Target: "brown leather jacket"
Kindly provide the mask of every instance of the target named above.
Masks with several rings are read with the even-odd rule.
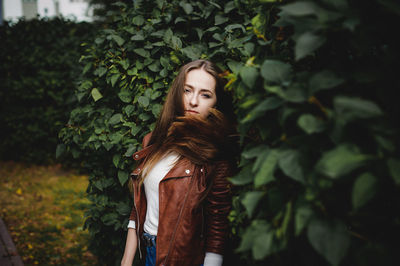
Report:
[[[227,216],[231,208],[231,201],[230,184],[226,178],[231,174],[229,164],[225,162],[218,162],[201,166],[193,164],[186,158],[182,158],[161,181],[159,185],[159,220],[156,250],[156,265],[201,265],[204,260],[205,252],[211,252],[223,254],[225,239],[228,232],[228,223]],[[143,185],[139,186],[137,177],[142,169],[142,162],[132,173],[134,196],[134,205],[129,219],[135,221],[140,255],[143,259],[145,249],[140,237],[143,233],[143,226],[146,216],[146,199]],[[143,149],[137,152],[133,156],[136,161],[146,158],[149,150],[147,144],[151,135],[146,135],[143,141]]]

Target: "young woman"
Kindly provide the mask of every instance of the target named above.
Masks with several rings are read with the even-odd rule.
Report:
[[[132,173],[132,188],[134,196],[134,205],[131,212],[125,249],[121,265],[131,265],[137,249],[141,258],[145,258],[146,265],[198,265],[213,266],[222,265],[225,241],[228,231],[227,216],[231,208],[230,185],[226,178],[231,175],[232,145],[227,140],[232,131],[232,101],[224,91],[224,81],[218,68],[211,62],[204,60],[197,60],[182,66],[169,91],[160,116],[153,132],[144,137],[142,150],[137,152],[132,156],[139,162],[138,166]]]

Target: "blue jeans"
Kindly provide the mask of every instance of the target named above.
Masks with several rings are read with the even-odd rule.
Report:
[[[155,266],[156,264],[156,236],[148,234],[149,233],[144,232],[143,235],[146,238],[151,240],[152,246],[146,246],[146,251],[145,266]],[[203,266],[203,264],[199,265],[202,266]]]

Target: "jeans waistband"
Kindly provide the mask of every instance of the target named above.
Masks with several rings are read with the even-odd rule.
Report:
[[[143,240],[145,246],[148,247],[156,246],[156,237],[155,235],[151,235],[145,232],[144,232],[142,236],[142,240]]]

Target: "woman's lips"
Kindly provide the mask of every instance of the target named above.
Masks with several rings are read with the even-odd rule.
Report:
[[[194,114],[199,114],[199,112],[192,110],[185,110],[185,112],[196,113]]]

